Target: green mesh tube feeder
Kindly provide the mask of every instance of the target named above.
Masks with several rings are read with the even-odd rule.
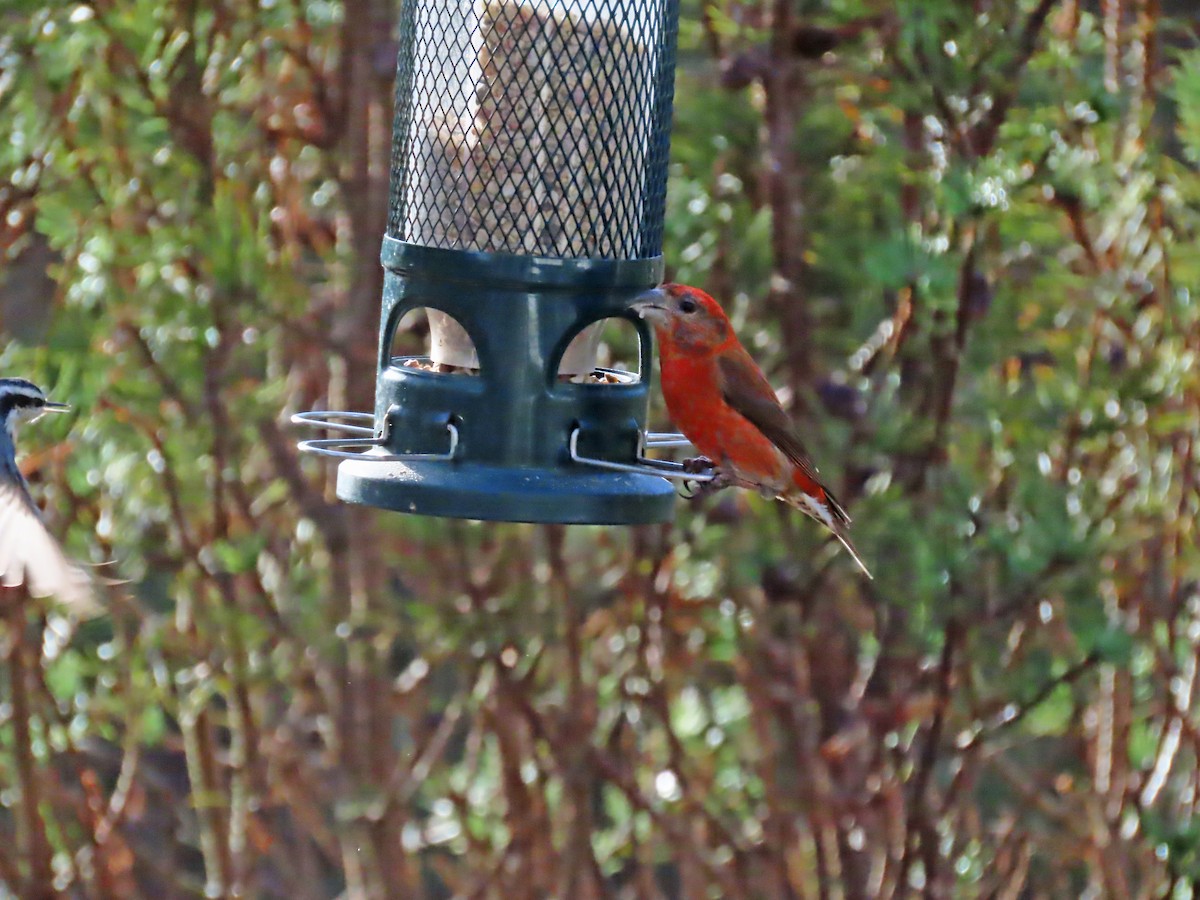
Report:
[[[678,9],[676,0],[406,0],[400,24],[388,224],[380,256],[385,270],[374,412],[303,413],[296,420],[344,431],[346,437],[302,442],[301,447],[341,458],[336,491],[342,500],[410,513],[505,521],[624,524],[667,521],[674,510],[673,465],[644,459],[646,445],[671,442],[671,436],[646,436],[651,337],[646,324],[627,313],[632,299],[662,280],[661,252]],[[639,338],[639,373],[595,369],[596,322],[615,317],[629,319]],[[418,308],[428,311],[432,345],[429,357],[393,356],[393,338],[403,315]]]

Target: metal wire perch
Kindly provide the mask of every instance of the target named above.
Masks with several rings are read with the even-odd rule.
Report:
[[[448,416],[445,424],[450,437],[449,449],[444,453],[391,453],[373,452],[388,444],[391,417],[384,417],[384,427],[377,433],[374,427],[374,415],[366,412],[318,410],[293,414],[291,423],[320,427],[332,431],[340,431],[359,436],[346,438],[312,439],[299,442],[297,447],[303,451],[340,459],[366,459],[379,462],[440,461],[450,462],[456,458],[459,442],[459,430]],[[352,422],[372,422],[371,428]]]
[[[375,452],[388,444],[390,436],[387,430],[392,417],[384,417],[384,428],[378,433],[374,427],[374,414],[365,412],[318,410],[293,414],[290,419],[293,424],[313,426],[332,431],[341,431],[354,436],[341,438],[311,439],[299,442],[298,447],[303,451],[340,459],[360,459],[377,462],[436,461],[453,462],[456,456],[459,442],[459,430],[448,417],[445,423],[451,441],[446,453],[409,453],[403,454]],[[635,463],[625,463],[585,456],[579,452],[580,426],[572,430],[568,442],[568,454],[571,461],[577,464],[610,470],[658,476],[669,480],[700,483],[712,481],[715,475],[690,472],[681,463],[645,456],[646,449],[692,446],[682,434],[666,432],[642,432]]]
[[[581,429],[577,427],[572,430],[568,444],[568,449],[571,462],[616,471],[656,475],[669,480],[702,483],[711,481],[716,477],[712,474],[694,473],[687,471],[684,465],[677,462],[647,457],[644,452],[650,448],[663,448],[692,445],[682,434],[672,433],[641,432],[635,463],[625,463],[584,456],[579,453],[578,445]]]

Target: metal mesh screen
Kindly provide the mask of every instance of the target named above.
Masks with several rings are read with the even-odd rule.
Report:
[[[424,246],[570,258],[591,257],[634,259],[661,253],[678,0],[405,0],[402,7],[388,233],[395,238]]]

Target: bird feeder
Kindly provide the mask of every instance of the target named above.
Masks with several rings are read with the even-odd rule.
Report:
[[[671,443],[670,436],[646,436],[651,337],[646,324],[627,312],[631,299],[662,280],[661,254],[678,9],[677,0],[405,0],[401,12],[388,224],[381,255],[385,271],[374,412],[306,412],[298,420],[348,432],[345,438],[305,441],[303,448],[341,457],[336,492],[345,501],[419,514],[508,521],[628,524],[669,520],[675,490],[654,472],[677,473],[642,456],[646,445]],[[613,316],[630,320],[639,340],[639,373],[596,369],[597,323]],[[426,309],[431,333],[429,356],[393,356],[393,335],[406,312]]]

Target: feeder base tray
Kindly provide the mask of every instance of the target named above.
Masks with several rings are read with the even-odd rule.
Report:
[[[415,514],[482,520],[544,523],[620,525],[661,523],[672,519],[676,496],[674,487],[665,479],[650,475],[567,469],[510,468],[469,463],[423,462],[391,462],[346,460],[339,465],[336,495],[344,501]]]

